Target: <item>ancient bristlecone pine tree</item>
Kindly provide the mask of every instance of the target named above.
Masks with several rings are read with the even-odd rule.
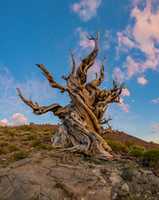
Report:
[[[101,67],[100,74],[96,76],[96,79],[90,82],[87,81],[87,74],[88,70],[92,67],[95,62],[99,49],[98,44],[98,35],[94,39],[94,37],[88,38],[94,41],[94,48],[90,54],[80,62],[79,66],[76,66],[75,60],[73,55],[71,55],[72,61],[72,70],[68,77],[62,76],[66,81],[66,86],[62,86],[56,82],[52,76],[42,63],[37,65],[43,73],[47,79],[52,88],[58,88],[62,93],[67,92],[71,100],[69,104],[64,107],[56,103],[48,106],[41,106],[37,103],[33,103],[32,101],[25,98],[21,93],[20,89],[17,89],[19,95],[22,101],[32,108],[33,112],[38,115],[45,114],[43,113],[51,112],[55,115],[58,116],[61,121],[61,125],[57,133],[53,135],[52,141],[54,146],[63,148],[64,150],[68,150],[74,152],[80,152],[85,154],[91,156],[102,159],[108,159],[112,158],[111,149],[104,139],[102,137],[102,125],[104,121],[103,116],[108,107],[108,105],[114,102],[119,103],[122,87],[117,84],[113,82],[113,89],[100,89],[99,87],[104,79],[104,67],[102,64]]]

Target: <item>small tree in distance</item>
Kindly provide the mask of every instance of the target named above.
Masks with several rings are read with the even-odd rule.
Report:
[[[97,78],[88,83],[87,79],[87,72],[94,64],[99,51],[98,42],[98,33],[95,37],[90,37],[89,39],[94,41],[94,47],[90,54],[82,60],[78,67],[76,64],[73,54],[71,55],[72,61],[72,69],[71,73],[67,77],[63,75],[63,78],[66,82],[66,86],[62,86],[55,81],[53,77],[43,64],[37,64],[38,68],[41,70],[48,81],[51,87],[59,89],[62,93],[67,92],[71,100],[69,104],[63,107],[57,103],[47,106],[40,106],[36,101],[35,103],[30,100],[26,99],[22,94],[19,88],[17,90],[19,96],[24,103],[31,107],[34,113],[38,115],[45,114],[43,113],[51,112],[61,120],[61,124],[57,133],[53,135],[52,142],[55,147],[60,147],[66,150],[73,152],[78,152],[101,159],[112,159],[111,149],[104,139],[102,137],[102,125],[104,121],[103,116],[107,109],[110,103],[120,103],[120,95],[122,91],[122,86],[113,81],[113,88],[109,89],[101,89],[100,86],[104,79],[104,67],[105,66],[101,65],[100,74],[95,77]]]

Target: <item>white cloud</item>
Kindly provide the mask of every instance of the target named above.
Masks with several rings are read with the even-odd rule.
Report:
[[[27,117],[25,115],[21,113],[14,113],[11,118],[12,120],[12,125],[22,125],[27,123],[28,121]]]
[[[128,113],[129,111],[129,105],[125,103],[123,98],[120,98],[120,103],[118,103],[118,105],[124,112]]]
[[[132,10],[130,16],[134,21],[133,25],[128,25],[125,30],[122,31],[117,33],[118,40],[118,44],[117,53],[125,51],[129,52],[131,49],[135,49],[139,51],[143,56],[139,60],[135,59],[138,57],[134,57],[127,56],[125,64],[127,68],[128,79],[129,78],[130,78],[138,73],[142,73],[146,71],[148,69],[156,70],[158,68],[159,64],[159,50],[158,46],[159,42],[159,9],[154,12],[154,8],[153,1],[149,0],[146,1],[146,6],[143,8],[139,7],[139,4],[143,2],[141,1],[136,1]]]
[[[74,13],[78,14],[80,18],[84,21],[87,21],[91,19],[97,15],[97,10],[101,4],[102,1],[100,0],[81,0],[78,2],[73,4],[71,7]]]
[[[108,30],[106,30],[104,36],[103,47],[104,51],[109,50],[111,47],[111,43],[115,42],[114,41],[114,37],[112,35],[112,31]]]
[[[82,49],[93,48],[94,46],[94,42],[95,41],[91,40],[88,39],[89,35],[87,31],[85,31],[80,27],[76,29],[76,30],[79,35],[79,45]]]
[[[0,121],[0,126],[4,127],[7,126],[9,125],[7,124],[9,124],[7,119],[5,118],[1,120]]]
[[[133,35],[135,40],[138,44],[138,48],[146,55],[146,59],[143,67],[146,69],[147,68],[149,68],[156,69],[159,59],[159,50],[155,45],[158,40],[159,42],[159,30],[158,26],[159,22],[159,11],[158,11],[155,13],[153,13],[152,8],[152,1],[148,0],[145,8],[143,9],[145,10],[141,10],[137,7],[135,7],[132,11],[131,15],[135,20],[135,25],[133,28]]]
[[[126,97],[130,96],[130,90],[129,92],[128,88],[123,88],[121,93],[120,102],[119,104],[118,102],[118,106],[125,112],[128,113],[129,111],[129,106],[126,102],[125,104],[124,97]]]
[[[148,81],[144,76],[139,77],[137,78],[137,82],[141,85],[145,85],[149,82]]]
[[[9,116],[10,119],[9,120],[5,118],[1,120],[0,121],[0,126],[4,127],[7,126],[14,125],[12,126],[17,126],[25,124],[27,124],[28,120],[26,116],[24,114],[20,113],[14,113],[10,118]]]
[[[141,63],[135,61],[131,56],[127,56],[126,61],[127,71],[127,75],[128,77],[126,78],[130,78],[137,73],[140,73],[142,71],[142,67]]]
[[[113,79],[118,83],[122,83],[123,82],[125,77],[124,78],[124,73],[123,72],[119,67],[115,67],[113,71]]]
[[[130,90],[129,92],[128,88],[123,88],[121,94],[121,96],[130,96]]]
[[[130,37],[126,34],[123,33],[125,32],[118,32],[117,35],[118,43],[119,47],[123,47],[122,48],[125,46],[127,48],[134,48],[135,46],[135,44],[133,40],[130,39],[132,38],[128,38]]]

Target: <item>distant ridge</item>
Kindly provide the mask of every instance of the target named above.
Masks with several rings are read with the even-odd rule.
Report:
[[[158,148],[159,150],[159,144],[152,142],[148,142],[144,140],[134,136],[128,134],[122,131],[115,130],[109,129],[105,129],[105,132],[103,136],[105,139],[119,141],[126,144],[127,143],[133,143],[133,144],[145,147],[147,149],[151,149],[155,148],[154,149]]]

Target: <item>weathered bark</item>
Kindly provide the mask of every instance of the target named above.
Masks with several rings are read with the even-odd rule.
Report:
[[[102,125],[104,121],[103,116],[109,104],[114,102],[118,103],[120,99],[120,95],[122,90],[122,86],[119,86],[114,82],[112,89],[106,89],[104,90],[99,88],[104,79],[104,67],[102,64],[99,77],[97,75],[95,80],[88,83],[87,80],[87,72],[89,68],[93,66],[98,53],[98,34],[95,39],[92,37],[89,39],[94,40],[95,44],[94,48],[90,54],[86,58],[82,60],[79,66],[77,68],[73,54],[71,54],[73,67],[71,72],[68,77],[63,76],[63,79],[66,80],[66,87],[62,86],[55,81],[52,76],[48,71],[43,64],[36,65],[40,68],[44,75],[48,80],[51,87],[59,89],[62,93],[67,92],[71,100],[67,106],[63,107],[58,104],[53,104],[49,106],[41,106],[37,103],[34,103],[30,100],[28,100],[22,95],[20,90],[18,88],[18,93],[23,102],[32,108],[34,113],[38,115],[51,111],[54,115],[58,116],[61,121],[62,125],[59,127],[59,131],[53,136],[52,140],[54,145],[58,147],[60,146],[66,150],[73,151],[77,151],[88,155],[93,156],[104,159],[108,159],[112,157],[111,154],[111,149],[106,142],[101,136],[102,130]]]

